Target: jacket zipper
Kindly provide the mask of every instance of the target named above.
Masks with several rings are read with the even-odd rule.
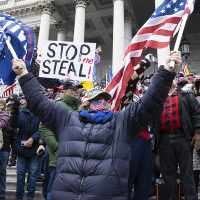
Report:
[[[121,183],[120,177],[117,169],[115,165],[113,165],[115,170],[115,179],[117,176],[118,179],[120,192],[120,196],[122,194]]]
[[[82,169],[83,173],[81,180],[80,189],[79,191],[80,195],[79,193],[79,198],[78,199],[80,200],[82,196],[82,190],[83,184],[85,177],[85,169],[87,158],[88,151],[90,143],[90,141],[92,133],[93,128],[95,124],[93,124],[90,131],[87,142],[85,153],[83,167]]]

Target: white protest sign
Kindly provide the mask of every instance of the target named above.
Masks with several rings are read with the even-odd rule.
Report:
[[[92,43],[67,42],[63,41],[44,41],[43,43],[41,63],[40,64],[40,68],[39,77],[50,78],[63,79],[67,72],[70,76],[70,79],[82,81],[91,81],[92,79],[92,74],[95,56],[95,54],[96,44]]]

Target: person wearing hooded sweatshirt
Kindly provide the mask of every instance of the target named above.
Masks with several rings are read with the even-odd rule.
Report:
[[[48,147],[45,148],[48,149],[49,157],[49,163],[50,179],[48,183],[47,192],[46,191],[44,186],[46,185],[45,181],[43,184],[43,194],[45,199],[49,200],[50,198],[52,188],[53,184],[56,174],[56,167],[58,156],[57,152],[58,148],[58,138],[48,129],[41,123],[40,122],[39,131],[40,133],[42,138]],[[55,101],[64,106],[68,111],[75,112],[73,111],[78,112],[78,108],[81,104],[81,100],[79,97],[79,88],[82,88],[83,86],[79,84],[74,84],[76,83],[72,80],[68,80],[63,83],[63,89],[59,92],[63,94],[63,95],[61,100],[57,100]],[[44,177],[44,181],[46,180],[46,177]]]
[[[114,113],[110,110],[110,106],[107,101],[111,99],[111,95],[97,88],[93,88],[87,92],[88,96],[88,100],[86,104],[82,105],[80,113],[75,112],[71,112],[58,103],[54,102],[50,102],[48,98],[44,96],[43,92],[39,85],[37,80],[32,74],[27,71],[25,64],[22,60],[17,59],[13,60],[13,69],[20,77],[19,82],[32,112],[41,119],[39,120],[58,137],[59,144],[58,149],[58,158],[56,170],[57,172],[51,195],[51,200],[63,200],[67,199],[72,200],[127,200],[129,169],[131,140],[144,130],[157,118],[161,115],[163,109],[163,105],[175,75],[174,71],[181,63],[181,52],[170,52],[166,62],[166,66],[160,66],[151,83],[148,90],[142,98],[135,103],[132,103],[123,110]],[[171,70],[170,65],[171,60],[175,61],[175,68]],[[150,60],[150,56],[146,59]]]
[[[37,117],[28,109],[27,104],[21,109],[19,110],[20,103],[17,100],[13,105],[13,111],[11,112],[10,123],[11,128],[19,128],[19,132],[17,137],[14,143],[13,150],[13,154],[18,155],[17,166],[17,186],[15,200],[19,200],[23,199],[24,194],[25,176],[27,169],[28,171],[28,188],[27,199],[33,199],[35,194],[36,183],[39,171],[41,156],[38,156],[36,152],[39,146],[40,133],[39,132],[39,125],[40,121],[38,117]]]
[[[2,132],[0,131],[0,134],[3,134],[3,141],[0,142],[2,143],[0,146],[1,146],[0,153],[1,164],[0,171],[0,200],[4,200],[5,199],[6,189],[6,169],[8,162],[10,150],[8,151],[6,147],[10,145],[10,142],[9,145],[7,139],[6,134],[6,130],[9,124],[10,116],[9,117],[9,112],[5,110],[6,108],[6,103],[1,97],[0,99],[0,123],[1,125],[0,129],[2,130]]]

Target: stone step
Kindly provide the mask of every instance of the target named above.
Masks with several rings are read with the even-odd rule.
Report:
[[[17,171],[17,170],[16,166],[12,166],[14,167],[7,167],[6,172],[7,170],[7,174],[12,173],[16,173]]]
[[[17,190],[6,190],[6,200],[14,200],[15,199],[16,191]],[[34,199],[37,200],[44,200],[44,198],[42,192],[43,191],[36,191],[35,194]],[[25,194],[23,198],[23,200],[26,200],[27,198],[27,192],[25,192]]]
[[[16,190],[17,182],[15,181],[10,181],[8,182],[7,180],[6,185],[6,190]],[[36,185],[36,191],[42,191],[43,187],[42,189],[42,182],[37,182]],[[24,187],[26,191],[27,187],[27,185],[25,182],[25,187]]]

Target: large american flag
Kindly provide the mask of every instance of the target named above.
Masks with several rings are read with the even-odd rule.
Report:
[[[13,94],[14,94],[14,88],[16,85],[16,79],[13,84],[10,86],[6,86],[6,87],[2,95],[2,97],[7,97]]]
[[[132,40],[128,48],[125,53],[124,59],[118,72],[114,77],[106,89],[106,92],[108,92],[112,95],[112,99],[110,101],[113,111],[117,111],[120,100],[125,91],[129,80],[134,71],[133,66],[137,65],[146,48],[149,47],[157,49],[163,48],[168,46],[171,41],[173,37],[178,31],[180,27],[183,15],[187,13],[191,14],[194,8],[195,1],[191,0],[165,0],[154,12],[147,22],[143,26]]]

